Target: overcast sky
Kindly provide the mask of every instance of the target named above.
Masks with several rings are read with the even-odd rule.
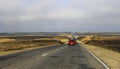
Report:
[[[77,32],[75,31],[81,32],[85,32],[89,31],[94,32],[120,32],[120,0],[0,0],[0,32],[61,32],[68,31]]]

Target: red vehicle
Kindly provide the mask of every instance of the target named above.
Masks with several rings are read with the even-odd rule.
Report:
[[[72,45],[74,46],[76,43],[76,41],[74,40],[69,40],[68,44],[69,46]]]

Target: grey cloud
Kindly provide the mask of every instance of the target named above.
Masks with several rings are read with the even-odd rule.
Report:
[[[39,31],[89,31],[87,30],[94,31],[120,31],[116,29],[118,29],[120,22],[120,0],[81,0],[70,0],[66,1],[62,0],[0,0],[0,5],[1,3],[0,10],[0,31]]]

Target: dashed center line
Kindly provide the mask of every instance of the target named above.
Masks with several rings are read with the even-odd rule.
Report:
[[[47,56],[49,54],[47,53],[46,53],[41,56]],[[58,51],[60,49],[55,49],[55,51]],[[63,48],[62,46],[61,48]]]
[[[44,56],[49,55],[46,53],[41,56]]]

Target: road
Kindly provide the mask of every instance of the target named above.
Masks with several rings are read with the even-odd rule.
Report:
[[[108,69],[106,68],[90,54],[86,50],[83,46],[79,45],[74,46],[70,46],[70,47],[66,45],[58,45],[60,46],[55,46],[43,48],[35,50],[25,52],[11,55],[0,57],[0,69]]]

